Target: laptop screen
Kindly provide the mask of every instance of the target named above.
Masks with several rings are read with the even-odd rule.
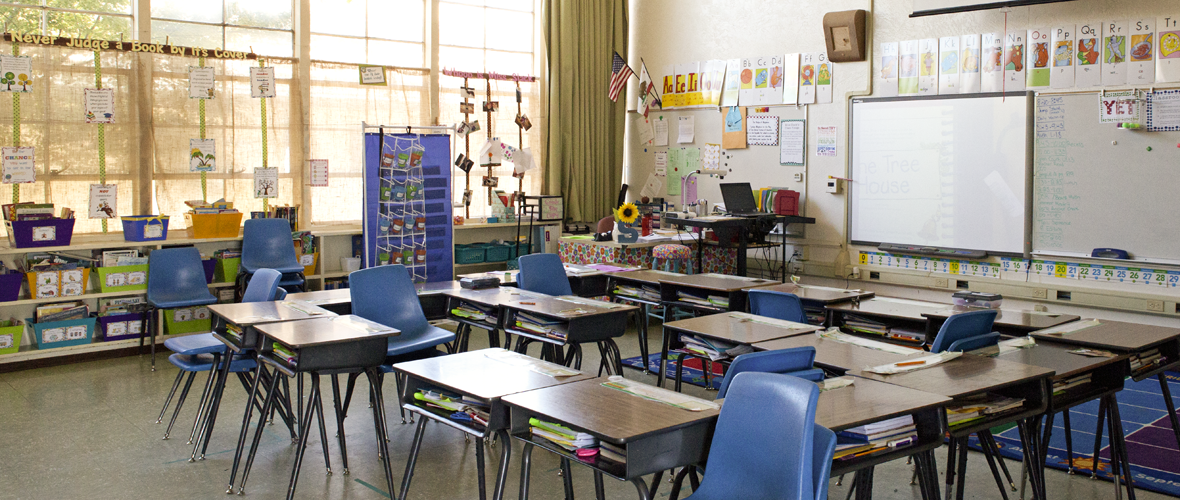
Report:
[[[722,183],[720,187],[724,203],[727,211],[731,213],[751,213],[757,210],[750,183]]]

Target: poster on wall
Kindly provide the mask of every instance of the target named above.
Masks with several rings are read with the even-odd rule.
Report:
[[[7,92],[29,93],[32,89],[32,69],[31,58],[27,56],[18,56],[0,55],[0,91]]]
[[[668,65],[664,73],[662,98],[661,105],[661,109],[671,109],[679,107],[681,95],[676,90],[676,74],[674,65]]]
[[[310,185],[314,187],[325,187],[329,186],[329,179],[328,160],[324,159],[310,159],[311,181]]]
[[[34,147],[2,147],[0,151],[2,158],[0,165],[0,175],[4,184],[35,183],[35,152]]]
[[[110,219],[118,217],[117,210],[117,185],[111,184],[90,184],[89,209],[89,218],[94,219]]]
[[[1052,29],[1051,55],[1051,87],[1056,89],[1073,87],[1075,80],[1075,67],[1074,63],[1075,39],[1074,25],[1064,25]]]
[[[189,66],[189,98],[202,99],[214,99],[215,75],[214,67],[201,67]]]
[[[96,89],[86,88],[84,91],[84,97],[85,123],[100,123],[104,124],[115,123],[115,114],[114,89],[105,88],[103,89]]]
[[[1020,91],[1025,89],[1026,83],[1027,64],[1026,51],[1026,31],[1022,30],[1005,33],[1003,59],[1004,79],[1002,91]]]
[[[276,96],[275,74],[273,67],[250,67],[251,98],[272,98]]]
[[[816,102],[820,104],[829,104],[833,102],[833,72],[834,66],[828,59],[826,52],[817,52],[816,87]]]
[[[817,62],[816,53],[803,53],[800,57],[800,70],[798,74],[799,83],[798,104],[811,104],[815,103],[815,98],[816,70]]]
[[[740,76],[739,106],[759,106],[779,104],[783,103],[783,94],[781,90],[784,85],[784,59],[782,55],[773,55],[754,58],[743,59]]]
[[[1128,85],[1147,85],[1155,82],[1155,64],[1154,60],[1155,50],[1154,46],[1155,38],[1155,18],[1130,22],[1130,37],[1128,49],[1129,61],[1127,71]]]
[[[884,97],[890,97],[898,95],[898,58],[899,42],[880,43],[880,56],[879,63],[881,83],[878,89],[878,93]]]
[[[1180,19],[1173,17],[1164,17],[1156,20],[1157,38],[1156,71],[1156,82],[1173,82],[1180,81]]]
[[[380,65],[365,65],[363,64],[358,66],[359,72],[359,83],[362,85],[368,85],[383,86],[387,85],[386,80],[385,67]]]
[[[1129,26],[1126,21],[1109,21],[1104,23],[1103,32],[1102,61],[1102,85],[1106,86],[1115,85],[1122,85],[1127,83],[1127,55]]]
[[[705,62],[701,71],[701,81],[700,85],[702,96],[702,104],[710,106],[719,106],[722,88],[725,75],[726,61],[722,60],[710,60]]]
[[[981,34],[972,34],[962,36],[960,42],[960,64],[959,93],[976,93],[980,91],[981,51]]]
[[[1035,28],[1028,30],[1027,39],[1028,53],[1027,63],[1029,67],[1026,73],[1026,88],[1031,89],[1049,88],[1051,79],[1050,57],[1051,30],[1047,28]]]
[[[981,49],[982,53],[981,68],[981,79],[980,88],[981,92],[998,92],[1002,89],[1004,73],[1003,66],[1003,35],[996,33],[983,33],[981,37]]]
[[[278,182],[278,168],[254,168],[254,198],[277,198]]]
[[[740,87],[741,59],[731,59],[726,62],[725,76],[722,94],[720,102],[720,106],[725,107],[737,106]]]
[[[1075,32],[1076,43],[1075,47],[1075,87],[1092,87],[1101,85],[1102,81],[1101,34],[1102,23],[1098,22],[1079,24]]]
[[[903,96],[909,96],[918,95],[919,91],[918,72],[919,41],[915,40],[900,42],[899,51],[899,88],[898,95]]]
[[[214,139],[190,139],[190,172],[211,172],[216,170],[216,151]]]
[[[695,62],[684,63],[676,65],[676,81],[678,93],[681,93],[681,106],[698,106],[703,103],[702,94],[700,87],[700,71],[701,63]]]
[[[918,90],[918,95],[936,95],[938,84],[938,66],[937,62],[938,52],[938,39],[931,38],[919,40],[919,54],[918,63],[919,67]]]
[[[960,39],[957,35],[950,37],[944,37],[939,40],[938,68],[939,70],[939,83],[938,94],[956,94],[960,92],[960,82],[959,65],[960,49],[959,45]]]
[[[800,65],[800,54],[796,53],[790,53],[783,56],[783,85],[781,94],[779,98],[782,104],[798,104],[799,82],[795,75],[799,75]]]

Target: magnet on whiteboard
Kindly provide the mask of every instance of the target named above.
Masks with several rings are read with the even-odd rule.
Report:
[[[1111,144],[1113,145],[1117,145],[1117,141],[1112,141]],[[1180,145],[1177,146],[1180,147]]]

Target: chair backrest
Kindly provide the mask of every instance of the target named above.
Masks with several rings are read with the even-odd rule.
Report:
[[[194,247],[156,249],[150,253],[147,297],[150,303],[157,296],[162,294],[174,299],[178,297],[186,297],[197,300],[211,296],[205,274],[199,250]]]
[[[807,346],[788,349],[749,353],[740,355],[733,360],[727,370],[716,397],[725,398],[730,385],[736,375],[743,372],[757,372],[783,374],[812,369],[816,351],[814,347]]]
[[[751,314],[802,323],[806,323],[806,317],[801,300],[797,295],[778,291],[760,290],[755,289],[748,293]]]
[[[265,268],[257,271],[253,274],[240,302],[264,302],[277,300],[276,294],[279,289],[278,284],[283,274],[273,269]]]
[[[275,293],[274,300],[281,300],[285,299],[288,294],[288,292],[284,289],[280,287],[277,288]]]
[[[991,333],[998,311],[989,309],[969,312],[952,315],[944,322],[937,335],[930,344],[930,352],[938,353],[948,349],[955,342],[963,339]]]
[[[264,219],[249,219],[244,222],[241,264],[247,272],[253,272],[261,268],[273,268],[282,271],[287,268],[300,267],[293,244],[290,223],[285,219],[268,218]]]
[[[572,295],[572,290],[560,257],[556,254],[546,253],[523,255],[519,259],[520,272],[517,278],[520,288],[533,292],[555,296]]]
[[[815,497],[813,461],[814,421],[819,390],[816,384],[794,377],[778,374],[745,372],[735,376],[717,422],[708,457],[708,470],[698,491],[705,498],[768,498],[809,499]]]
[[[421,307],[414,285],[406,268],[402,265],[385,265],[355,271],[349,274],[349,287],[351,299],[352,313],[365,319],[398,329],[402,334],[390,338],[390,342],[404,341],[427,331],[430,326]]]
[[[837,440],[836,433],[816,423],[813,427],[814,432],[812,449],[813,485],[815,489],[815,500],[828,500],[828,487],[833,457]]]

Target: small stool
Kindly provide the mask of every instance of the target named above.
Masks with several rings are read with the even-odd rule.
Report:
[[[654,247],[652,253],[654,260],[654,267],[665,271],[674,272],[682,272],[686,274],[693,274],[693,267],[691,263],[692,254],[691,250],[688,246],[677,244],[662,244]]]

